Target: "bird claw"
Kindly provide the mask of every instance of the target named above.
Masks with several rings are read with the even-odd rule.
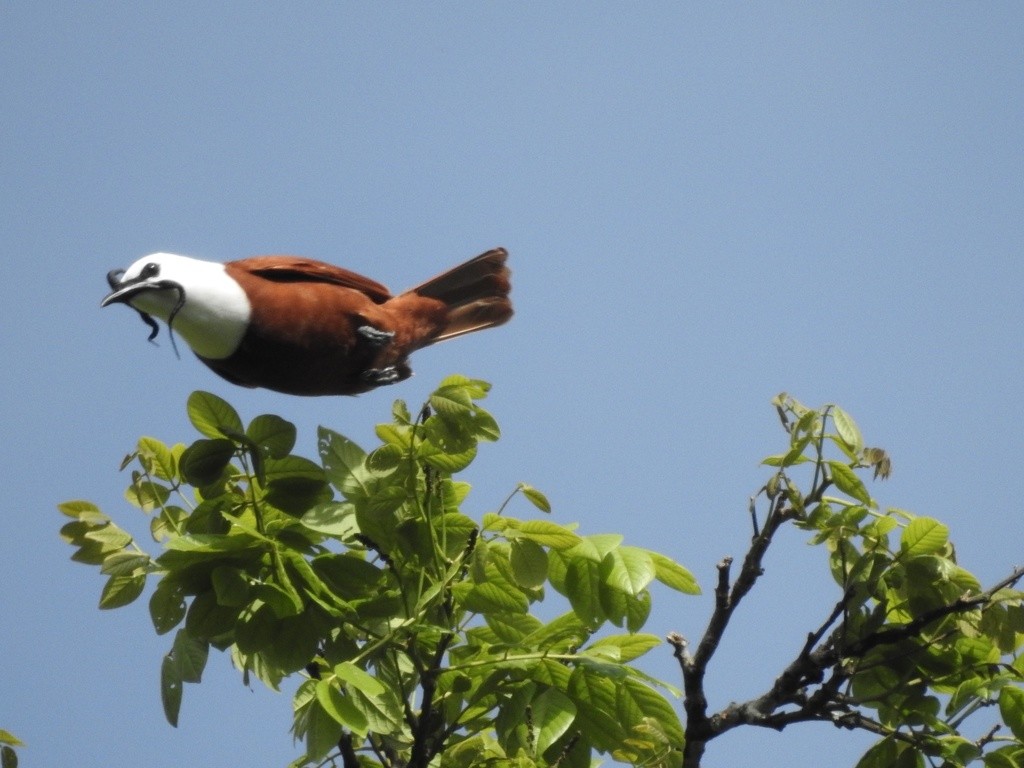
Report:
[[[392,384],[401,380],[401,374],[395,366],[387,366],[387,367],[376,369],[368,369],[361,374],[362,379],[371,385],[378,386]]]
[[[395,335],[394,332],[384,331],[369,325],[364,325],[357,328],[357,332],[375,348],[379,348],[383,347],[391,341]]]

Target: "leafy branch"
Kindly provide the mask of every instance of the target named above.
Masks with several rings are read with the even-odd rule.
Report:
[[[161,696],[169,722],[177,724],[185,683],[199,683],[211,649],[229,652],[244,681],[254,677],[273,689],[291,675],[303,677],[293,700],[293,732],[306,748],[292,766],[369,766],[419,768],[490,763],[585,768],[597,752],[640,766],[678,765],[684,730],[663,691],[674,694],[630,664],[661,642],[641,631],[651,608],[649,585],[656,580],[687,594],[700,591],[690,572],[664,555],[624,544],[621,536],[579,534],[575,526],[508,515],[519,494],[545,515],[552,510],[542,492],[520,482],[494,512],[474,521],[462,511],[470,486],[454,477],[472,463],[480,444],[499,438],[497,422],[479,405],[490,385],[463,377],[449,377],[432,395],[414,420],[402,401],[397,401],[390,421],[376,427],[380,444],[369,453],[333,430],[319,429],[319,464],[294,455],[295,427],[274,415],[257,416],[247,426],[229,404],[209,393],[193,393],[187,413],[202,437],[186,447],[143,437],[125,464],[135,464],[128,500],[152,517],[151,532],[164,551],[152,557],[91,502],[67,502],[59,508],[72,519],[61,533],[76,549],[74,557],[108,574],[100,607],[115,608],[137,600],[151,578],[156,582],[148,607],[157,633],[176,632],[162,666]],[[566,612],[545,622],[530,612],[551,589],[567,599]]]
[[[769,501],[765,522],[758,526],[754,500],[750,503],[755,532],[736,581],[730,583],[731,558],[718,563],[715,610],[693,656],[684,637],[676,632],[669,637],[683,674],[687,720],[683,766],[698,767],[708,742],[740,724],[781,730],[795,722],[824,721],[843,728],[864,730],[884,737],[862,758],[858,768],[891,766],[907,760],[940,758],[945,766],[959,766],[983,758],[988,765],[1018,764],[1024,753],[1024,716],[1020,649],[1024,643],[1022,593],[1013,589],[1024,576],[1024,568],[1018,568],[986,590],[956,562],[943,524],[898,510],[879,511],[856,472],[870,468],[876,477],[887,477],[892,466],[884,450],[865,447],[854,421],[835,405],[814,412],[783,395],[775,400],[780,419],[790,438],[790,450],[764,460],[777,471],[759,492]],[[709,715],[704,687],[705,672],[736,608],[761,576],[763,557],[777,531],[787,522],[814,533],[812,543],[827,547],[833,574],[843,594],[819,628],[809,633],[801,649],[764,694]],[[998,724],[971,741],[960,730],[968,716],[996,702],[1015,736],[996,749]],[[810,482],[805,492],[792,477],[793,469],[810,464]],[[898,548],[891,548],[888,534],[902,528]],[[843,459],[828,458],[827,446],[837,447]],[[945,696],[945,713],[941,713],[940,694]],[[832,489],[843,495],[825,496]]]

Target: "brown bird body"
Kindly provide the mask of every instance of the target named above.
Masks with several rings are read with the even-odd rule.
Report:
[[[505,323],[513,314],[505,249],[494,249],[395,297],[385,286],[353,272],[322,262],[287,256],[264,256],[217,264],[164,253],[142,258],[123,273],[113,272],[108,278],[114,291],[102,303],[126,302],[145,316],[156,315],[181,334],[202,361],[222,377],[241,386],[266,388],[295,395],[353,395],[410,377],[408,356],[418,349],[443,340]]]

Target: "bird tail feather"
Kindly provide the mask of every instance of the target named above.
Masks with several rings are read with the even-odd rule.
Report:
[[[513,310],[509,296],[510,288],[510,272],[506,265],[507,253],[502,247],[487,252],[434,278],[412,289],[408,293],[441,301],[447,306],[447,316],[445,325],[429,342],[433,343],[505,323],[513,316]]]

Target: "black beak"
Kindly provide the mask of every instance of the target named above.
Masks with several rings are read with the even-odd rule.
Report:
[[[101,302],[101,308],[114,303],[128,303],[133,296],[145,290],[160,287],[147,282],[145,278],[138,278],[134,280],[125,282],[121,279],[124,273],[124,269],[114,269],[107,273],[107,281],[113,291],[103,298]]]
[[[174,319],[185,303],[185,290],[181,284],[171,280],[150,281],[149,276],[141,275],[129,281],[122,280],[125,270],[115,269],[108,272],[106,279],[112,290],[101,302],[101,308],[114,303],[124,303],[139,313],[141,318],[151,330],[148,340],[152,342],[159,332],[159,326],[152,316],[130,304],[131,297],[148,290],[174,290],[177,294],[177,300],[167,319],[169,332],[172,330]],[[172,331],[170,336],[176,356],[178,352]]]

